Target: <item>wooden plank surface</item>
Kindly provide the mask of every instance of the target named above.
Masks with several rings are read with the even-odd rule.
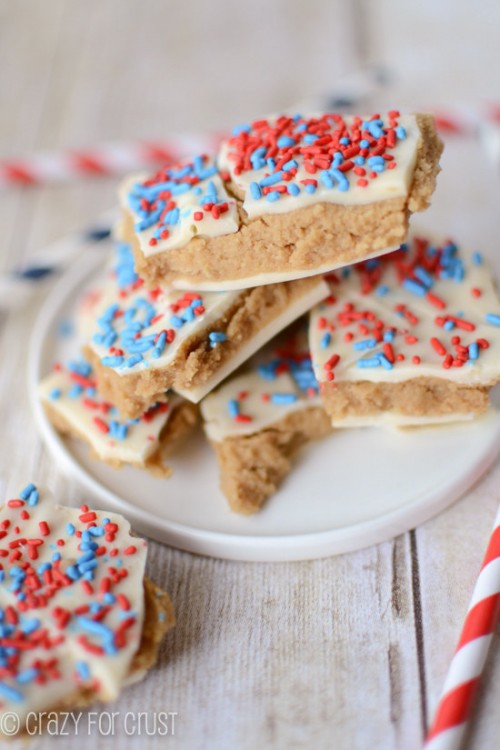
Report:
[[[167,746],[184,750],[212,748],[379,748],[412,750],[419,747],[451,657],[499,497],[500,464],[496,466],[467,496],[445,513],[412,532],[368,550],[320,561],[266,565],[213,561],[150,543],[148,574],[171,592],[179,623],[163,644],[159,663],[144,682],[126,690],[112,711],[176,711],[175,735]],[[359,54],[359,33],[346,2],[255,2],[238,10],[230,1],[196,5],[195,13],[185,3],[102,0],[4,3],[0,2],[0,154],[12,156],[38,149],[79,146],[132,137],[158,137],[182,128],[216,127],[328,90],[335,76],[351,71]],[[2,496],[16,492],[28,477],[50,486],[70,503],[82,499],[78,486],[60,474],[36,436],[27,398],[25,379],[28,335],[38,312],[33,308],[0,316],[0,387],[3,430],[0,436],[0,490]],[[41,245],[86,224],[114,202],[115,181],[103,179],[50,188],[14,189],[0,195],[1,248],[0,271],[12,266]],[[497,245],[498,186],[474,143],[449,143],[434,207],[423,220],[424,225],[453,231],[493,253]],[[483,750],[499,746],[500,649],[497,644],[486,678],[469,746]],[[145,738],[120,731],[120,746],[126,750],[144,745]],[[84,750],[95,745],[96,735],[72,737],[72,747]],[[31,746],[45,750],[61,745],[57,738],[38,737]],[[147,747],[167,747],[166,737],[148,736]],[[100,738],[99,746],[112,746],[113,738]]]

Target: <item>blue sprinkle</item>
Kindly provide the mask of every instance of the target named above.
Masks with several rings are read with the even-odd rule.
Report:
[[[123,356],[106,356],[101,359],[101,363],[103,366],[116,367],[123,364],[124,358]]]
[[[291,159],[283,165],[282,170],[284,171],[288,171],[294,168],[298,168],[298,163],[295,159]]]
[[[68,367],[70,371],[78,374],[84,377],[88,377],[91,373],[91,367],[89,363],[84,360],[74,361],[69,362]]]
[[[399,125],[395,129],[397,137],[400,140],[404,140],[407,136],[407,132],[405,128],[403,126]]]
[[[36,490],[36,486],[32,483],[30,483],[24,488],[23,488],[19,494],[20,499],[24,500],[25,501],[28,499],[32,492]]]
[[[368,358],[361,359],[357,361],[357,366],[360,368],[366,368],[377,367],[381,365],[380,359],[378,355]]]
[[[285,405],[293,403],[297,401],[298,399],[297,395],[293,393],[275,393],[270,396],[271,402],[278,405]]]
[[[141,354],[140,353],[136,353],[131,356],[127,359],[125,364],[127,368],[130,368],[134,366],[143,360],[143,358]]]
[[[479,347],[477,343],[478,342],[473,342],[468,346],[469,358],[471,360],[477,360],[479,355]]]
[[[89,667],[87,663],[83,661],[76,661],[75,667],[80,677],[84,682],[90,679],[91,673]]]
[[[289,194],[293,196],[297,196],[300,192],[300,188],[297,184],[293,183],[292,183],[287,186],[287,190]]]
[[[232,134],[233,136],[237,136],[241,134],[242,133],[247,133],[251,132],[251,126],[248,124],[240,124],[233,129]]]
[[[376,295],[379,296],[384,296],[389,293],[390,289],[387,285],[380,285],[375,291]]]
[[[384,368],[384,369],[391,370],[393,369],[393,365],[387,358],[384,353],[379,353],[378,358]]]
[[[116,597],[110,592],[108,592],[104,594],[103,598],[103,602],[106,604],[114,604],[116,600]]]
[[[52,556],[52,561],[55,562],[60,560],[61,558],[61,554],[58,552],[54,552]]]
[[[330,189],[334,187],[334,182],[328,170],[323,170],[320,174],[320,178],[325,187]]]
[[[52,400],[56,400],[60,398],[62,394],[62,392],[60,388],[55,388],[50,391],[49,395],[49,399]]]
[[[434,282],[431,275],[429,274],[427,270],[420,266],[415,267],[414,272],[417,277],[426,288],[432,288]]]
[[[277,140],[277,144],[279,148],[286,148],[295,145],[295,140],[289,136],[283,135]]]
[[[472,259],[473,264],[477,266],[482,265],[483,261],[483,257],[481,253],[479,251],[475,251],[473,254]]]
[[[316,185],[309,183],[305,185],[305,192],[309,193],[307,194],[312,194],[316,192],[317,188]]]
[[[239,413],[239,406],[238,401],[234,399],[229,399],[228,404],[227,403],[229,416],[232,418],[236,417]]]
[[[282,177],[282,173],[281,172],[274,173],[268,176],[263,178],[260,182],[260,187],[264,187],[271,186],[281,181]]]
[[[77,566],[73,565],[71,565],[67,567],[65,572],[67,576],[76,581],[77,580],[81,577],[81,574]]]
[[[449,331],[453,330],[455,327],[455,323],[451,320],[446,320],[443,326],[444,330]]]
[[[172,315],[170,318],[170,324],[176,328],[180,328],[184,325],[184,321],[179,317],[176,315]]]
[[[489,313],[485,315],[485,318],[486,322],[491,324],[492,325],[496,326],[500,326],[500,315],[498,314]]]
[[[314,143],[314,142],[320,137],[314,134],[306,134],[303,139],[303,140],[306,145],[310,145]],[[297,129],[298,130],[300,129],[300,125]],[[305,129],[307,128],[302,128]]]
[[[18,673],[16,677],[16,681],[21,684],[25,684],[30,682],[37,677],[39,673],[36,668],[28,668],[22,672]]]
[[[186,308],[183,313],[182,315],[182,319],[186,322],[192,322],[195,318],[195,314],[193,310],[190,305],[190,307]]]
[[[323,349],[327,348],[330,345],[331,341],[331,333],[327,332],[325,332],[322,337],[320,343],[320,348]]]
[[[83,388],[80,384],[76,384],[72,385],[67,394],[69,398],[74,399],[78,398],[82,393],[84,389]]]
[[[414,280],[409,278],[405,278],[402,283],[402,286],[409,291],[417,295],[422,297],[426,295],[426,290],[424,286]]]
[[[377,119],[363,124],[370,133],[372,137],[377,139],[381,137],[384,133],[381,127],[382,123],[381,119]]]
[[[30,620],[24,620],[21,625],[22,632],[28,635],[34,632],[40,627],[41,622],[38,618],[34,618]]]
[[[165,331],[162,331],[158,338],[154,349],[151,355],[154,360],[160,357],[165,347],[166,343],[166,335]]]
[[[363,140],[360,140],[359,145],[361,149],[365,149],[369,147],[370,145],[369,141],[365,139],[361,139]]]
[[[256,200],[260,199],[262,196],[262,192],[260,187],[258,183],[256,182],[251,182],[250,185],[250,193],[252,198]]]
[[[344,173],[343,173],[337,169],[332,169],[331,172],[337,181],[339,191],[344,192],[348,191],[349,187],[349,182],[347,178]]]
[[[266,194],[266,200],[269,202],[275,202],[279,200],[280,198],[280,193],[277,191],[270,191],[270,192]]]
[[[22,693],[14,688],[9,686],[2,682],[0,682],[0,695],[9,700],[15,702],[21,702],[25,699]]]
[[[78,623],[82,629],[88,632],[102,637],[108,640],[108,639],[112,641],[114,638],[114,633],[112,629],[102,623],[80,615],[77,619]]]
[[[358,351],[363,351],[367,349],[373,348],[377,346],[377,340],[373,338],[369,338],[371,339],[367,339],[353,343],[353,348]]]
[[[225,333],[221,332],[215,332],[215,331],[209,333],[209,338],[210,342],[217,343],[221,343],[227,340],[227,336]]]
[[[28,505],[30,506],[34,506],[38,504],[39,498],[39,493],[37,489],[34,489],[30,494],[28,501]]]

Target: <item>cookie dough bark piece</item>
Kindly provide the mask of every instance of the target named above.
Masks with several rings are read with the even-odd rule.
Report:
[[[26,722],[32,712],[71,710],[99,700],[115,700],[125,685],[143,677],[156,659],[159,644],[164,634],[175,623],[169,596],[144,576],[147,547],[145,541],[131,535],[129,523],[120,515],[91,510],[86,504],[79,509],[56,505],[50,495],[29,484],[17,498],[10,499],[0,510],[1,552],[6,561],[0,583],[2,674],[0,685],[0,712],[16,712],[20,722],[20,733],[26,730]]]
[[[123,419],[116,408],[97,393],[95,379],[90,364],[83,359],[65,366],[57,365],[55,370],[39,384],[39,395],[50,421],[59,432],[79,438],[90,446],[95,457],[117,468],[127,464],[146,469],[157,475],[167,477],[172,471],[165,463],[166,457],[180,444],[197,422],[197,407],[174,395],[166,400],[153,406],[138,419]]]
[[[201,410],[206,434],[215,451],[220,471],[220,484],[232,510],[248,515],[257,511],[270,496],[276,492],[281,482],[293,467],[293,459],[301,447],[311,441],[325,436],[331,432],[330,420],[321,406],[318,394],[318,387],[312,372],[307,349],[300,355],[295,348],[267,354],[258,366],[240,375],[233,377],[202,401]]]
[[[500,304],[487,264],[479,253],[464,252],[452,241],[435,244],[429,239],[416,237],[398,251],[388,256],[354,266],[330,277],[332,295],[311,312],[310,345],[315,374],[320,384],[323,403],[334,427],[385,424],[408,426],[470,419],[484,412],[489,406],[489,390],[500,378]]]
[[[104,398],[117,406],[124,417],[134,418],[142,414],[155,403],[164,399],[165,390],[171,388],[189,400],[197,402],[275,335],[326,296],[329,288],[321,276],[234,292],[183,293],[170,289],[146,290],[138,279],[118,289],[114,279],[109,282],[110,289],[101,298],[94,334],[84,352],[92,364],[100,392]]]
[[[334,114],[301,117],[277,116],[243,125],[222,145],[216,162],[219,168],[208,180],[201,177],[216,165],[194,160],[172,170],[165,169],[148,178],[131,178],[122,187],[123,235],[132,245],[138,274],[150,285],[170,283],[179,288],[205,290],[236,289],[284,281],[324,272],[395,249],[406,238],[410,213],[426,209],[434,190],[442,148],[431,115],[401,115],[393,111],[384,116],[344,118]],[[207,186],[218,177],[207,199]]]

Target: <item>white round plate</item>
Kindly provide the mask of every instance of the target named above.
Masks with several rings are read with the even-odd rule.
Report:
[[[116,470],[91,458],[88,448],[75,440],[60,438],[47,419],[36,395],[36,385],[56,360],[65,361],[76,349],[76,339],[61,335],[62,323],[72,319],[74,302],[83,288],[100,270],[103,256],[110,244],[103,241],[100,252],[82,252],[81,259],[53,288],[39,315],[30,346],[29,389],[37,427],[58,465],[81,483],[98,506],[123,513],[139,532],[175,547],[209,556],[248,561],[279,561],[317,558],[351,551],[384,541],[412,528],[443,510],[471,487],[494,461],[500,446],[500,417],[495,411],[472,423],[399,431],[372,428],[341,430],[303,450],[282,486],[261,511],[249,518],[231,512],[218,486],[218,468],[212,451],[200,432],[169,461],[175,472],[168,480],[156,479],[146,472],[128,467]]]

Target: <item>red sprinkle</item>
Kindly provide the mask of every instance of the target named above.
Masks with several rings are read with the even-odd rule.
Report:
[[[42,536],[46,536],[50,534],[50,529],[46,521],[41,521],[40,520],[39,525],[40,532]]]
[[[433,347],[438,354],[442,356],[446,355],[446,349],[438,339],[434,337],[430,338],[430,342]]]

